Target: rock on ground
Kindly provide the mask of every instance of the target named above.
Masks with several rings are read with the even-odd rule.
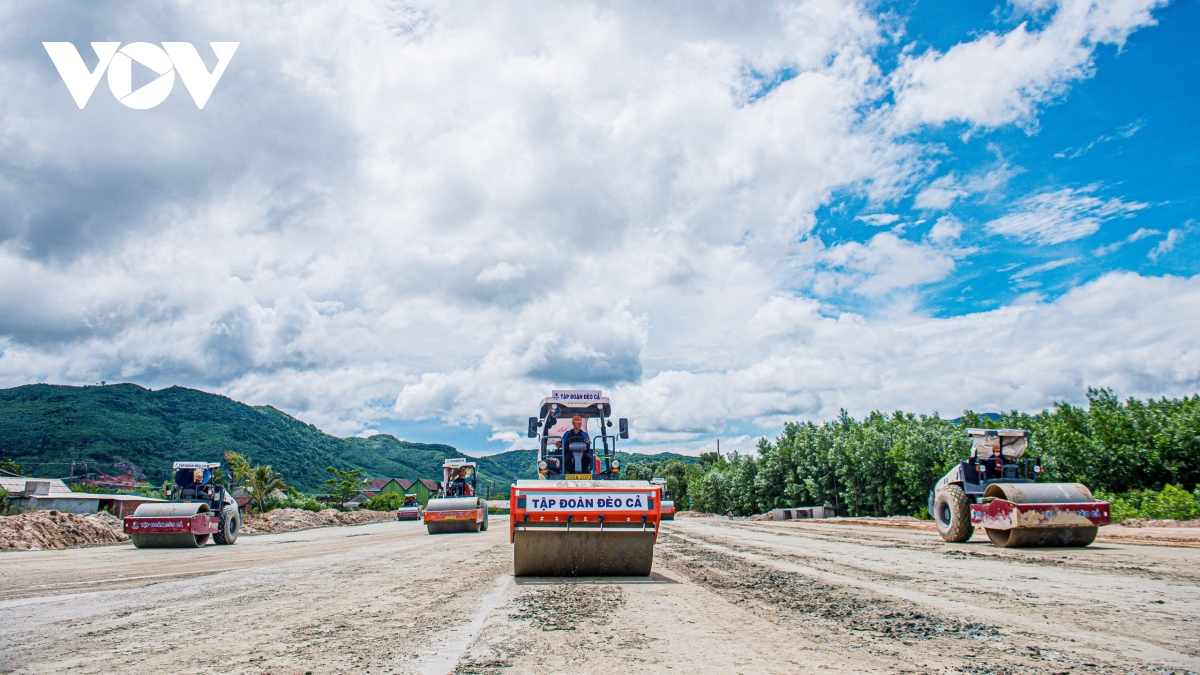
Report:
[[[118,543],[129,540],[127,536],[119,531],[120,521],[110,514],[104,513],[107,517],[117,522],[118,530],[113,530],[103,515],[83,516],[51,510],[29,512],[17,515],[0,517],[0,550],[26,550],[57,549],[104,544]]]

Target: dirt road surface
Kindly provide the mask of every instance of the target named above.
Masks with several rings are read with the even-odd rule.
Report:
[[[731,521],[715,518],[684,518],[664,525],[651,579],[512,579],[506,520],[496,517],[487,533],[427,536],[419,523],[392,522],[242,538],[235,546],[190,550],[138,550],[127,544],[97,548],[0,554],[0,673],[421,673],[426,674],[625,673],[1139,673],[1200,672],[1200,548],[1100,542],[1087,549],[1000,550],[980,541],[947,545],[928,532],[847,524]]]

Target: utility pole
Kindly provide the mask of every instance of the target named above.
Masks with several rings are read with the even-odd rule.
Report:
[[[717,451],[716,449],[718,460],[720,457],[720,441],[719,437],[716,441],[717,447]]]

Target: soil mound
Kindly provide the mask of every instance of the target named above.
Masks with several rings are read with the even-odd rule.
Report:
[[[29,512],[13,516],[0,517],[0,550],[33,550],[56,549],[125,542],[129,538],[119,531],[121,522],[110,514],[104,514],[117,523],[117,530],[112,529],[104,516],[83,516],[51,510]]]
[[[100,511],[97,513],[86,516],[86,518],[106,527],[121,536],[123,541],[127,538],[123,531],[123,521],[107,511]]]
[[[387,520],[395,520],[395,513],[390,511],[356,511],[342,512],[335,509],[328,509],[318,512],[314,512],[291,508],[273,510],[263,514],[244,514],[242,534],[276,533],[286,532],[317,527],[349,525],[355,525]]]

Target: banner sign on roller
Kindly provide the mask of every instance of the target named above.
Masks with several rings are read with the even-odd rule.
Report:
[[[527,512],[562,512],[576,510],[643,511],[653,508],[653,493],[634,493],[624,492],[602,493],[593,492],[579,493],[557,492],[545,495],[528,494],[525,503]]]
[[[551,398],[553,402],[560,403],[569,403],[573,404],[582,403],[592,403],[599,402],[602,398],[600,390],[553,390]]]

